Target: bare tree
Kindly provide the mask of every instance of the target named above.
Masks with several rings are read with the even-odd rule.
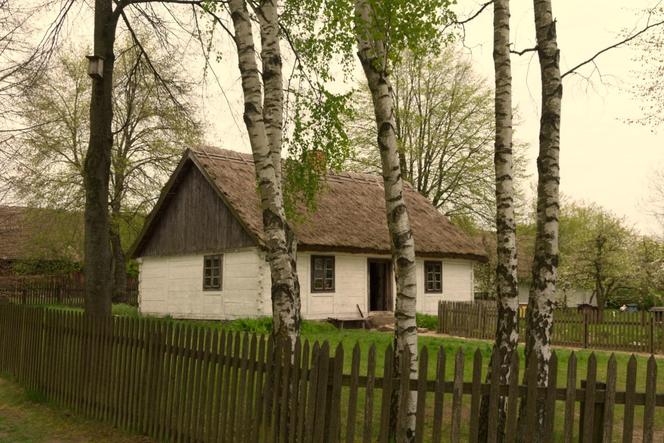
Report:
[[[442,49],[441,54],[416,57],[409,53],[404,54],[391,71],[399,159],[404,178],[448,216],[467,217],[484,226],[495,226],[495,177],[485,171],[493,168],[494,152],[492,145],[494,134],[493,89],[475,73],[470,62],[453,47]],[[379,172],[381,168],[379,152],[370,148],[376,132],[370,93],[364,87],[355,100],[355,114],[348,124],[355,153],[348,167],[364,171]],[[523,175],[523,156],[517,156],[516,173]]]

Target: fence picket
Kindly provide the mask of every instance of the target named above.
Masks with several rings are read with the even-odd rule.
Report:
[[[417,393],[414,415],[415,443],[442,441],[444,428],[446,439],[455,442],[467,438],[477,442],[481,399],[488,400],[487,441],[514,441],[520,436],[542,431],[543,441],[574,441],[577,428],[582,441],[612,441],[621,424],[623,443],[639,439],[649,443],[660,437],[655,418],[664,403],[664,394],[657,392],[657,363],[653,356],[639,374],[634,355],[627,364],[625,391],[618,391],[617,378],[623,371],[614,355],[608,360],[605,385],[598,379],[597,356],[590,355],[583,385],[577,389],[577,357],[573,352],[568,359],[566,386],[557,388],[558,358],[554,352],[549,362],[549,381],[547,387],[537,388],[538,363],[533,353],[522,385],[519,379],[519,353],[511,355],[508,386],[499,385],[502,357],[495,349],[490,359],[492,378],[488,383],[482,379],[483,361],[481,351],[473,354],[472,378],[464,380],[465,355],[462,348],[456,352],[452,378],[446,373],[444,348],[438,350],[435,378],[428,380],[429,355],[426,346],[420,350],[417,378],[411,379],[408,351],[404,350],[400,375],[396,380],[393,371],[394,349],[390,345],[385,352],[381,377],[376,377],[377,350],[373,345],[364,357],[358,344],[354,346],[348,374],[344,373],[344,347],[339,343],[331,359],[329,343],[275,343],[273,339],[246,333],[231,333],[178,321],[119,317],[93,321],[77,312],[65,312],[51,308],[7,304],[0,306],[0,370],[16,378],[24,387],[40,392],[49,400],[70,408],[77,412],[146,435],[158,441],[220,441],[337,442],[405,440],[409,395]],[[660,324],[647,315],[638,314],[622,317],[576,314],[572,329],[557,328],[558,339],[578,328],[582,317],[590,327],[589,343],[616,346],[621,344],[604,337],[603,331],[623,326],[634,347],[658,347],[658,342],[644,342],[648,328],[660,333]],[[440,308],[441,328],[463,321],[471,313],[469,332],[483,337],[488,324],[494,322],[490,306]],[[505,401],[505,434],[499,435],[499,406]],[[636,407],[643,407],[642,425],[635,432]],[[517,418],[521,401],[526,412],[523,431]],[[543,426],[539,430],[536,411],[543,406]],[[637,392],[637,376],[645,382],[645,390]],[[360,374],[365,356],[368,372]],[[31,297],[49,297],[33,291]],[[451,409],[443,415],[446,403]]]

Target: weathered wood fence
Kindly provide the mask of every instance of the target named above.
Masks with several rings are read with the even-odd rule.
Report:
[[[13,303],[36,305],[43,304],[51,305],[52,304],[79,307],[84,306],[85,283],[81,275],[74,274],[59,276],[0,276],[0,298],[4,298]],[[138,306],[138,281],[133,278],[128,278],[127,289],[127,299],[116,301]]]
[[[0,306],[0,371],[16,378],[24,386],[73,411],[162,441],[249,442],[390,442],[389,424],[394,417],[397,427],[397,441],[403,441],[404,405],[396,405],[396,416],[392,417],[391,397],[394,392],[417,392],[416,442],[478,441],[480,398],[486,396],[490,405],[488,423],[490,443],[497,441],[498,401],[507,400],[506,442],[516,441],[519,436],[530,436],[543,425],[545,441],[662,441],[664,395],[657,392],[657,364],[652,356],[645,371],[637,371],[637,360],[632,357],[627,367],[625,388],[617,383],[617,375],[626,369],[617,367],[616,358],[609,360],[605,379],[600,382],[594,354],[588,362],[586,375],[578,376],[576,357],[569,358],[566,375],[557,380],[558,364],[555,353],[551,361],[551,382],[548,387],[537,388],[535,370],[526,375],[527,383],[520,385],[518,354],[511,362],[515,376],[508,386],[483,382],[482,367],[488,363],[479,350],[473,356],[470,372],[462,350],[448,357],[442,347],[432,357],[425,346],[419,356],[419,377],[415,380],[393,378],[391,346],[384,353],[384,370],[378,371],[379,358],[373,345],[364,356],[357,344],[347,359],[342,345],[332,351],[328,343],[298,343],[292,351],[290,346],[276,346],[270,338],[202,327],[188,323],[142,318],[116,317],[103,321],[91,321],[78,312],[8,304]],[[545,404],[545,423],[536,424],[534,401]],[[525,402],[527,414],[522,420],[516,420],[520,402]],[[644,376],[644,390],[636,391]],[[497,358],[490,361],[497,372]]]
[[[555,309],[554,314],[554,322],[552,332],[552,343],[556,345],[597,349],[650,353],[664,353],[664,317],[648,312],[627,312],[607,311],[603,313],[596,311],[579,312],[573,309]],[[460,302],[441,302],[438,307],[438,332],[462,337],[494,340],[495,336],[497,313],[495,302],[468,303]],[[519,330],[521,339],[525,331],[525,311],[519,309]]]

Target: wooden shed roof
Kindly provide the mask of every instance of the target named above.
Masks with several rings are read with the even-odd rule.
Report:
[[[382,178],[375,175],[351,173],[340,173],[327,175],[322,191],[317,197],[315,213],[308,213],[292,226],[298,240],[298,250],[321,251],[338,251],[389,254],[390,242],[385,217],[385,208]],[[190,161],[197,165],[220,196],[252,237],[263,244],[263,230],[259,196],[257,192],[253,159],[251,155],[217,148],[203,147],[187,151],[178,169],[185,163]],[[418,256],[465,258],[483,261],[487,258],[480,244],[456,227],[425,198],[408,186],[405,194]],[[145,236],[159,209],[159,202],[148,221],[141,237]],[[140,250],[135,248],[134,255],[140,255]],[[162,195],[168,193],[168,184]]]

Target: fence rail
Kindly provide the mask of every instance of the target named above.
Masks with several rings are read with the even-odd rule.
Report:
[[[643,312],[589,311],[581,312],[571,309],[555,309],[554,314],[554,322],[552,330],[552,341],[553,345],[657,354],[664,354],[664,318],[657,313]],[[495,303],[480,303],[448,302],[440,301],[438,308],[438,332],[461,337],[493,340],[495,337],[497,314]],[[525,331],[525,310],[518,310],[519,334],[522,339]]]
[[[84,306],[85,283],[82,276],[74,274],[63,276],[0,276],[0,297],[5,299],[12,303],[38,305],[44,304],[51,305],[61,305],[77,307]],[[126,299],[115,301],[138,306],[138,283],[136,279],[128,278]]]
[[[498,370],[497,353],[489,363],[478,349],[472,356],[470,373],[463,350],[448,356],[442,347],[430,355],[426,346],[420,351],[418,378],[393,377],[393,349],[389,346],[382,357],[384,370],[379,370],[381,357],[374,345],[365,354],[357,344],[347,356],[343,346],[298,341],[295,347],[281,346],[260,335],[237,333],[181,322],[143,318],[116,317],[103,321],[86,319],[80,312],[8,304],[0,306],[0,371],[15,377],[21,384],[74,411],[150,437],[158,441],[253,442],[389,442],[391,423],[396,423],[397,441],[403,441],[406,406],[392,403],[393,393],[417,392],[415,419],[417,442],[478,441],[481,396],[489,402],[488,442],[498,441],[498,402],[506,401],[505,442],[543,430],[544,441],[661,441],[664,437],[664,394],[657,392],[657,363],[651,356],[645,371],[637,371],[637,361],[633,356],[627,365],[625,389],[617,383],[617,374],[625,370],[611,357],[601,384],[595,355],[587,361],[587,372],[579,377],[576,357],[570,356],[564,377],[558,378],[558,360],[554,353],[550,364],[551,382],[548,387],[536,387],[536,371],[530,370],[521,386],[519,354],[511,360],[512,379],[508,386],[484,382],[482,367],[490,363],[495,374]],[[525,411],[534,411],[535,401],[545,405],[543,424],[530,412],[519,421],[517,413],[522,402]],[[637,382],[645,379],[645,389],[637,393]]]

